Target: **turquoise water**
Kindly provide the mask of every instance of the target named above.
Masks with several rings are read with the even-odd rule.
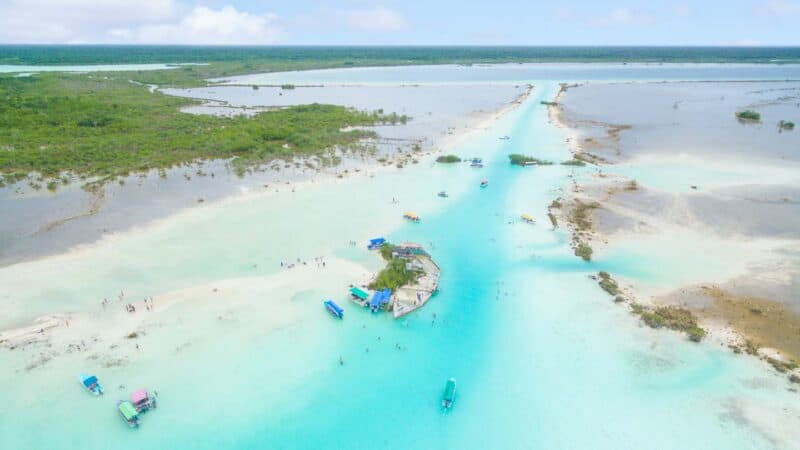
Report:
[[[733,355],[710,344],[693,345],[677,334],[643,328],[586,276],[602,269],[644,280],[654,272],[630,254],[611,254],[586,264],[571,255],[568,236],[547,226],[546,206],[569,181],[570,167],[515,168],[508,165],[506,154],[519,150],[556,161],[570,158],[561,131],[547,122],[547,111],[538,101],[551,99],[559,89],[555,82],[537,82],[535,92],[522,106],[453,148],[463,156],[483,156],[487,167],[477,172],[464,166],[442,167],[424,161],[417,167],[307,188],[294,194],[200,208],[144,233],[133,233],[73,254],[0,269],[0,282],[5,287],[2,325],[19,324],[57,307],[101,318],[96,301],[123,288],[134,297],[238,278],[246,281],[213,295],[208,289],[189,292],[187,300],[150,320],[139,354],[123,341],[128,363],[111,368],[83,354],[64,355],[31,372],[17,369],[29,355],[7,351],[0,352],[0,365],[16,369],[0,374],[4,389],[0,395],[0,447],[5,448],[337,449],[409,448],[440,449],[497,449],[791,448],[800,401],[783,379],[771,374],[758,361]],[[331,255],[376,269],[377,260],[346,242],[384,233],[393,241],[414,240],[426,245],[442,268],[441,293],[419,312],[399,321],[359,309],[340,294],[353,279],[340,279],[326,272],[284,285],[261,282],[278,275],[278,262],[296,255]],[[160,393],[160,408],[144,417],[140,430],[128,430],[113,411],[113,401],[135,386],[156,386]],[[88,398],[77,387],[73,373],[92,369],[107,383],[105,399]],[[448,377],[458,378],[458,399],[448,415],[439,409],[440,394]],[[320,299],[332,296],[347,308],[344,321],[334,321],[323,312]],[[424,217],[420,224],[403,224],[398,217],[408,207]],[[534,227],[515,220],[523,211],[540,218]],[[448,200],[434,197],[441,188],[452,192]],[[125,321],[117,336],[129,332],[134,323]],[[480,178],[490,178],[489,188],[478,188]],[[397,195],[400,207],[388,202]]]

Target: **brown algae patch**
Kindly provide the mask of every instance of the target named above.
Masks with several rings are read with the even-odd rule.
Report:
[[[711,305],[698,309],[698,314],[705,318],[723,320],[745,337],[745,343],[740,350],[749,353],[759,353],[758,349],[762,347],[773,348],[779,351],[783,359],[783,364],[776,364],[782,360],[770,356],[765,357],[777,370],[784,372],[792,369],[790,361],[798,360],[800,356],[800,315],[792,311],[785,305],[775,301],[756,297],[735,295],[718,287],[710,286],[702,286],[702,291],[714,300]],[[769,361],[774,358],[777,362]]]

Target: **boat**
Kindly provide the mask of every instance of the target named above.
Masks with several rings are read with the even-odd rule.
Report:
[[[485,179],[481,181],[480,186],[482,188],[484,188],[488,186],[489,182],[489,180],[487,179]]]
[[[99,382],[97,377],[93,375],[87,375],[81,374],[79,376],[79,380],[84,387],[91,393],[96,396],[103,395],[104,391],[102,386]]]
[[[437,197],[447,198],[449,196],[446,191],[442,191],[437,194],[439,196]]]
[[[383,246],[386,242],[386,239],[382,237],[378,238],[371,239],[368,245],[368,249],[371,250],[378,249]]]
[[[416,214],[412,212],[406,212],[403,217],[409,220],[414,222],[418,222],[420,221],[420,217]]]
[[[387,288],[387,289],[380,290],[375,292],[369,305],[371,310],[373,313],[377,312],[385,307],[391,300],[392,290]]]
[[[338,318],[343,318],[344,310],[332,300],[325,300],[323,303],[330,314]]]
[[[508,136],[503,136],[498,139],[502,140],[510,140],[510,137]]]
[[[117,408],[125,420],[131,428],[135,428],[139,426],[138,419],[138,413],[135,407],[131,402],[127,401],[119,401],[117,404]]]
[[[442,407],[446,410],[450,409],[453,405],[455,400],[456,390],[456,382],[455,378],[450,378],[447,382],[443,395],[442,402]]]
[[[473,167],[479,168],[483,167],[482,159],[480,158],[473,158],[471,161],[470,166]]]
[[[369,294],[365,291],[357,287],[351,287],[350,292],[350,293],[354,300],[358,302],[365,303],[369,298]]]
[[[528,214],[522,214],[520,219],[527,223],[531,223],[531,224],[535,223],[535,218],[532,216]]]
[[[130,401],[136,409],[137,413],[141,413],[156,408],[156,396],[149,396],[145,389],[140,389],[133,392],[130,397]]]

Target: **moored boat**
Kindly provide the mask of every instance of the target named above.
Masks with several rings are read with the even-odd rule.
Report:
[[[487,179],[483,179],[480,184],[480,187],[483,188],[487,187],[489,183],[489,180]]]
[[[522,214],[521,217],[522,220],[527,223],[531,223],[531,224],[535,223],[535,218],[532,216],[528,214]]]
[[[84,387],[91,393],[96,396],[102,395],[104,392],[103,388],[99,381],[97,377],[93,375],[87,375],[81,374],[79,376],[79,380]]]
[[[117,408],[127,423],[131,428],[135,428],[139,426],[138,419],[138,413],[135,407],[131,402],[127,401],[119,401],[117,404]]]
[[[456,390],[456,382],[455,378],[450,378],[447,382],[443,395],[442,402],[442,406],[445,410],[450,409],[453,405],[455,400]]]
[[[130,397],[130,400],[136,409],[137,413],[141,413],[156,408],[157,404],[155,396],[150,396],[145,389],[140,389],[133,392]]]
[[[406,212],[403,217],[409,220],[414,222],[418,222],[421,220],[419,216],[416,214],[412,212]]]
[[[344,310],[332,300],[325,300],[323,303],[329,313],[335,317],[339,318],[343,318]]]
[[[386,239],[382,237],[377,238],[371,239],[368,245],[368,249],[371,250],[378,249],[384,245],[386,241]]]
[[[473,167],[479,168],[483,167],[482,159],[480,158],[472,158],[470,166]]]
[[[437,194],[439,198],[440,197],[445,198],[449,196],[447,192],[446,191],[442,191]]]

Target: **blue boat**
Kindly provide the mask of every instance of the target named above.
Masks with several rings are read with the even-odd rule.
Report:
[[[442,407],[446,410],[450,409],[453,405],[455,401],[456,389],[456,382],[455,378],[450,378],[447,382],[443,395],[442,400]]]
[[[371,300],[369,305],[372,312],[376,312],[383,308],[390,302],[392,293],[391,289],[383,289],[385,290],[376,291],[373,296]]]
[[[344,309],[331,300],[325,300],[323,303],[330,314],[338,318],[343,319]]]
[[[81,374],[79,376],[79,380],[84,387],[91,393],[96,396],[102,395],[104,392],[103,388],[99,381],[97,377],[93,375],[87,375]]]
[[[371,239],[368,245],[368,249],[371,250],[378,249],[382,247],[386,242],[386,239],[382,237],[379,238]]]
[[[482,159],[480,158],[473,158],[470,165],[472,167],[480,168],[483,167]]]

